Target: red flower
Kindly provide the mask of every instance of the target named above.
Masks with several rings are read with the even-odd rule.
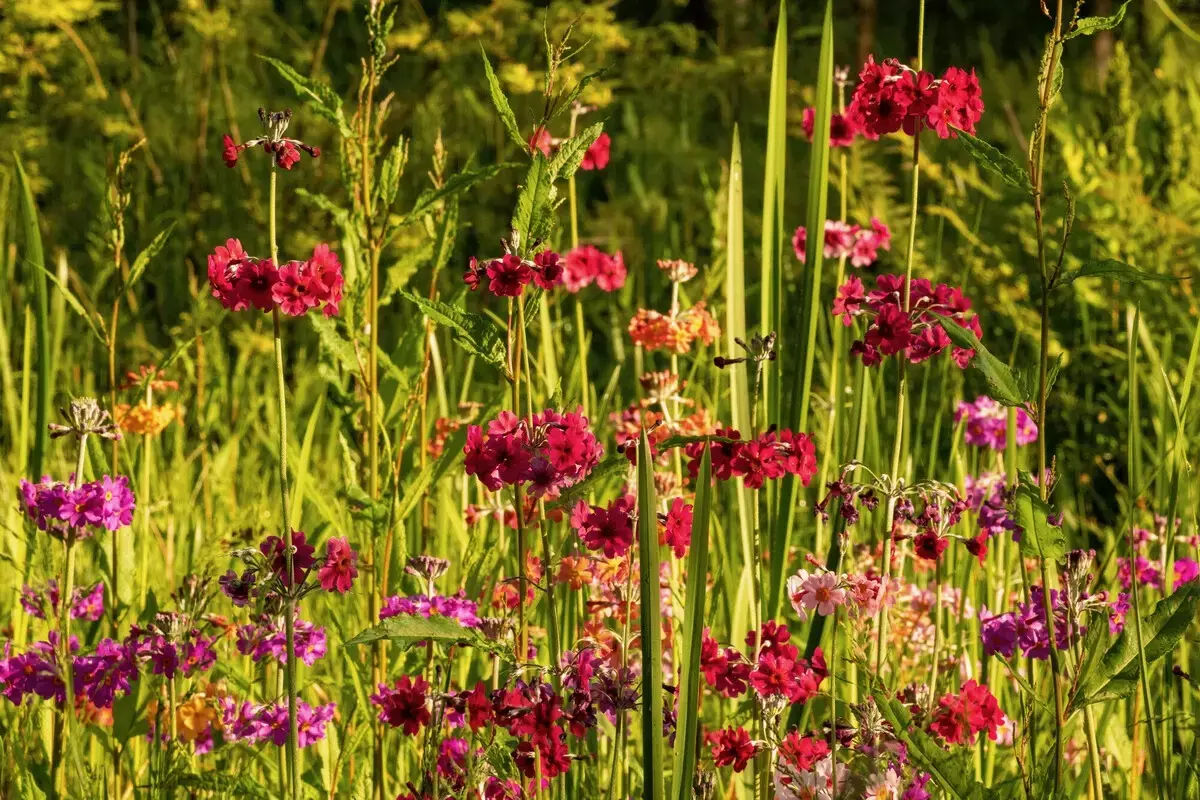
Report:
[[[544,156],[549,157],[552,151],[552,137],[547,129],[539,126],[533,133],[528,142],[529,152],[540,151]]]
[[[503,258],[491,261],[486,268],[486,274],[489,279],[489,289],[495,296],[510,297],[515,297],[521,294],[525,285],[533,279],[533,271],[517,256],[513,254],[506,254]]]
[[[278,272],[278,280],[273,285],[271,291],[272,299],[284,313],[290,316],[302,316],[308,309],[316,306],[319,302],[314,293],[313,281],[302,262],[292,261],[283,265]]]
[[[994,697],[986,685],[980,685],[972,679],[963,684],[959,695],[946,694],[939,701],[939,706],[930,724],[930,729],[949,744],[959,744],[971,742],[979,732],[986,731],[991,740],[996,740],[999,728],[1005,724],[1005,717]]]
[[[357,554],[350,546],[346,537],[332,538],[327,542],[326,560],[318,571],[318,577],[321,587],[326,591],[334,591],[341,593],[348,592],[358,574],[357,566]]]
[[[372,703],[380,707],[378,719],[392,727],[401,728],[406,735],[416,735],[422,727],[430,722],[431,714],[426,702],[427,682],[419,676],[412,680],[406,675],[395,682],[395,688],[389,688],[384,684],[378,684],[379,693],[370,696]]]
[[[254,307],[261,311],[268,311],[275,307],[275,301],[273,297],[273,289],[279,278],[279,271],[271,259],[248,259],[241,264],[236,273],[235,285],[244,303]]]
[[[226,166],[231,168],[236,166],[240,151],[245,147],[237,145],[229,134],[224,134],[222,140],[222,156]]]
[[[864,286],[861,279],[851,276],[846,283],[839,287],[832,308],[832,313],[836,316],[841,316],[843,326],[850,326],[855,316],[860,313],[860,309],[865,300]]]
[[[562,283],[564,274],[564,268],[557,253],[547,249],[536,254],[534,258],[533,277],[534,282],[542,289],[549,290]]]
[[[987,532],[981,532],[973,539],[965,540],[964,543],[969,553],[976,556],[981,566],[985,564],[985,558],[988,551],[987,540]]]
[[[829,745],[825,739],[812,736],[801,737],[797,731],[791,731],[779,746],[779,756],[782,761],[799,772],[806,772],[811,770],[815,764],[829,754]]]
[[[235,311],[247,308],[247,302],[236,287],[237,274],[242,264],[248,257],[239,240],[230,238],[225,245],[218,245],[208,257],[208,276],[213,296],[217,298],[225,308]]]
[[[843,114],[834,112],[831,116],[830,127],[830,147],[843,147],[851,145],[858,133],[858,129],[854,122]],[[815,124],[815,109],[811,107],[806,107],[803,113],[802,120],[802,127],[805,135],[809,142],[813,140]]]
[[[633,541],[633,529],[630,515],[635,506],[636,501],[633,496],[626,495],[615,500],[606,508],[594,506],[578,532],[581,539],[590,550],[603,552],[608,559],[626,554]]]
[[[289,581],[287,574],[287,547],[281,537],[273,535],[267,537],[260,545],[260,551],[269,561],[274,572],[286,586],[291,586],[302,581],[306,572],[314,563],[314,547],[307,543],[305,532],[293,530],[291,534],[292,564],[292,575]]]
[[[478,682],[474,688],[466,697],[466,712],[468,725],[472,731],[477,731],[491,723],[494,718],[493,706],[482,682]]]
[[[934,530],[926,530],[914,538],[914,551],[917,556],[926,560],[935,561],[939,560],[949,543],[948,539],[938,536]]]
[[[602,132],[588,148],[581,161],[579,169],[584,170],[600,170],[605,168],[609,162],[611,141],[608,134]]]
[[[684,558],[690,545],[693,514],[693,508],[681,498],[675,498],[672,503],[667,515],[660,543],[670,546],[677,558]]]
[[[713,757],[715,766],[720,767],[732,766],[735,773],[743,771],[756,754],[757,748],[743,727],[724,729],[711,735],[714,742]]]

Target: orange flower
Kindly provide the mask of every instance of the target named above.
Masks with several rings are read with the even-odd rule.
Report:
[[[577,591],[590,584],[594,578],[593,565],[591,559],[585,556],[572,557],[564,555],[560,560],[557,576],[557,582],[566,584],[573,590]]]
[[[127,404],[118,404],[114,411],[114,418],[123,431],[136,434],[154,436],[160,434],[173,421],[182,420],[184,413],[183,407],[170,402],[148,407],[143,401],[134,407]]]

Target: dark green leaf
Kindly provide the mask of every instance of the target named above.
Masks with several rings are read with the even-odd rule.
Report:
[[[310,107],[320,115],[336,125],[343,138],[352,138],[354,133],[346,123],[342,109],[342,101],[332,87],[319,81],[303,76],[290,66],[279,60],[265,55],[259,56],[272,65],[293,87],[299,95],[307,100]]]
[[[522,135],[514,113],[505,95],[493,70],[485,50],[481,43],[480,47],[491,98],[504,126],[510,137],[522,150],[528,151],[528,144]]]
[[[500,370],[507,376],[506,353],[505,346],[495,326],[486,318],[436,300],[429,300],[404,289],[400,294],[415,304],[432,320],[451,329],[454,339],[463,349],[480,357]]]
[[[1074,712],[1089,704],[1125,696],[1134,690],[1140,674],[1139,655],[1134,620],[1127,619],[1125,629],[1110,645],[1102,657],[1085,662],[1077,682],[1077,688],[1068,706],[1069,711]],[[1190,581],[1173,593],[1159,601],[1154,609],[1141,623],[1144,654],[1147,667],[1173,650],[1196,620],[1197,606],[1200,601],[1200,583]]]
[[[1054,511],[1037,495],[1037,490],[1025,485],[1020,485],[1013,502],[1014,521],[1022,527],[1020,551],[1025,556],[1051,560],[1056,563],[1063,563],[1068,549],[1065,532],[1059,527],[1051,525],[1047,519]]]
[[[1124,283],[1138,283],[1154,281],[1170,282],[1176,279],[1170,275],[1158,275],[1146,272],[1126,263],[1113,259],[1101,259],[1088,262],[1081,267],[1064,273],[1056,283],[1054,287],[1065,286],[1081,278],[1094,277],[1104,277]]]
[[[1031,191],[1031,185],[1027,172],[1010,158],[1002,153],[989,143],[961,130],[956,130],[957,139],[981,168],[996,175],[1008,185],[1024,191]]]
[[[641,699],[642,742],[641,757],[644,773],[643,800],[664,800],[663,686],[661,597],[659,587],[659,544],[653,461],[644,428],[639,436],[637,477],[638,495],[638,519],[637,523],[640,563],[639,583],[641,604],[640,627],[641,651],[644,678]]]
[[[539,152],[535,152],[525,179],[521,187],[511,221],[511,228],[519,234],[519,249],[523,255],[528,255],[528,251],[534,242],[547,238],[553,223],[552,206],[554,195],[550,162]]]
[[[401,137],[390,150],[380,166],[375,186],[377,202],[376,207],[376,212],[381,211],[386,214],[393,203],[398,192],[400,180],[406,166],[408,158],[408,140]]]
[[[963,327],[951,319],[942,318],[938,320],[949,337],[957,347],[975,350],[975,354],[969,365],[981,371],[988,382],[990,395],[1003,405],[1021,407],[1030,402],[1032,397],[1021,384],[1017,374],[987,350],[971,330]]]
[[[1088,35],[1117,27],[1123,20],[1131,0],[1125,0],[1115,13],[1109,16],[1099,17],[1085,17],[1078,20],[1073,29],[1062,37],[1064,42],[1079,36]]]
[[[130,290],[142,276],[150,261],[161,251],[170,235],[176,226],[176,222],[172,222],[163,230],[138,254],[130,268],[129,276],[120,290],[122,294]]]

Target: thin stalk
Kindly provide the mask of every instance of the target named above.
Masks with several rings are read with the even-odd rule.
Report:
[[[580,383],[581,403],[584,417],[588,417],[589,397],[588,367],[586,339],[582,301],[577,293],[575,300],[575,323],[578,345],[578,375]],[[571,247],[572,251],[579,246],[579,234],[576,178],[573,172],[568,181],[569,213],[570,219]],[[576,134],[577,116],[576,110],[572,109],[570,117],[569,138],[573,138]],[[546,298],[542,298],[544,306]]]
[[[70,743],[73,747],[75,720],[75,699],[73,681],[73,667],[70,649],[70,623],[71,597],[74,587],[75,555],[75,537],[72,529],[68,528],[64,538],[64,567],[59,596],[60,616],[59,662],[63,677],[65,693],[61,746],[62,764],[61,780],[64,787],[69,785],[67,749]],[[82,483],[85,464],[87,433],[79,436],[79,447],[75,471],[69,483],[72,491]]]
[[[837,717],[837,665],[840,606],[835,606],[832,625],[830,657],[828,662],[830,685],[830,728],[829,737],[831,772],[831,797],[836,798],[838,794],[836,749],[838,744],[836,721]],[[840,577],[842,570],[845,549],[845,540],[840,538],[841,545],[838,549],[836,575]],[[844,533],[838,533],[837,536],[844,536]],[[931,690],[931,697],[935,696]]]
[[[280,314],[277,307],[272,309],[273,337],[277,384],[279,421],[278,440],[281,511],[281,534],[285,557],[285,589],[287,593],[284,611],[286,657],[285,668],[285,688],[288,712],[288,733],[286,747],[288,778],[288,797],[293,800],[297,795],[300,778],[297,737],[295,643],[294,628],[296,608],[292,540],[289,519],[290,504],[289,499],[287,455],[287,415],[286,386]],[[278,254],[276,228],[276,171],[273,164],[270,174],[269,211],[269,233],[272,261],[278,264]]]
[[[518,650],[518,660],[527,658],[528,648],[528,635],[526,614],[524,608],[527,591],[525,523],[523,509],[523,488],[519,483],[514,486],[514,502],[518,551],[518,623],[519,627]],[[520,416],[522,357],[524,346],[525,315],[523,297],[519,295],[515,301],[517,312],[517,328],[514,335],[512,328],[511,300],[510,304],[509,325],[510,331],[509,340],[512,351],[511,365],[512,375],[512,395],[513,413]]]

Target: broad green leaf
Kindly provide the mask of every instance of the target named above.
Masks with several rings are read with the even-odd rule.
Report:
[[[639,623],[641,644],[642,676],[641,720],[642,724],[641,757],[643,768],[643,800],[664,800],[663,684],[661,596],[659,585],[660,568],[657,508],[653,462],[645,429],[640,432],[638,448],[637,486],[638,516],[637,523],[640,563],[639,580],[641,611]]]
[[[480,357],[507,375],[506,354],[505,346],[494,324],[486,318],[436,300],[430,300],[403,289],[400,294],[415,304],[429,317],[439,324],[447,326],[451,329],[454,341],[460,345],[463,349]]]
[[[383,640],[395,643],[403,648],[421,642],[470,643],[480,638],[479,634],[472,629],[466,628],[453,618],[441,616],[428,616],[397,615],[386,619],[376,625],[366,629],[345,642],[346,647],[372,643]]]
[[[1035,489],[1023,484],[1017,490],[1013,503],[1014,521],[1022,527],[1020,551],[1025,556],[1047,559],[1056,563],[1063,563],[1068,549],[1065,532],[1059,527],[1051,525],[1047,519],[1054,511],[1038,495]]]
[[[961,130],[956,130],[957,139],[981,168],[996,175],[1005,183],[1015,188],[1025,191],[1031,191],[1031,184],[1027,171],[987,142]]]
[[[310,107],[320,115],[335,125],[343,138],[353,138],[354,132],[347,123],[343,114],[341,98],[332,87],[319,81],[306,77],[285,63],[270,56],[260,55],[259,57],[271,64],[293,87],[299,95],[307,100]]]
[[[161,251],[170,235],[176,226],[177,222],[172,222],[157,235],[137,256],[131,266],[129,275],[120,291],[122,295],[133,287],[142,276],[151,260]]]
[[[554,192],[550,162],[539,152],[535,152],[518,197],[511,221],[511,228],[519,234],[519,249],[522,255],[527,256],[534,243],[547,237],[553,225],[553,208]]]
[[[1131,0],[1125,0],[1115,13],[1109,16],[1099,17],[1084,17],[1078,20],[1073,29],[1063,36],[1061,40],[1066,41],[1080,36],[1091,35],[1101,31],[1112,29],[1120,25],[1124,18]]]
[[[550,180],[554,181],[560,178],[570,178],[575,174],[587,150],[599,136],[603,129],[603,123],[598,122],[581,131],[561,145],[550,162]]]
[[[693,511],[690,548],[687,563],[687,584],[682,638],[680,644],[682,654],[680,688],[677,700],[677,724],[670,798],[674,800],[691,800],[693,777],[696,765],[699,730],[699,694],[702,680],[700,666],[703,632],[707,622],[706,599],[709,541],[709,520],[712,503],[711,450],[705,446],[696,481],[696,496]]]
[[[503,124],[511,139],[524,151],[528,151],[528,144],[522,135],[514,113],[502,89],[490,63],[486,52],[481,43],[480,48],[488,84],[490,96]]]
[[[1088,262],[1078,269],[1071,270],[1063,274],[1055,286],[1066,286],[1078,279],[1092,277],[1105,277],[1124,283],[1138,283],[1156,281],[1170,282],[1175,280],[1174,276],[1152,274],[1115,259],[1101,259]]]
[[[1127,619],[1125,629],[1109,646],[1101,658],[1086,661],[1077,680],[1077,688],[1068,705],[1068,711],[1074,712],[1089,704],[1126,696],[1135,689],[1140,673],[1139,656],[1133,620]],[[1200,582],[1189,582],[1158,602],[1154,610],[1141,621],[1145,660],[1148,667],[1173,650],[1196,620],[1197,606],[1200,601]]]
[[[50,419],[54,377],[54,365],[51,358],[51,343],[49,319],[49,294],[42,241],[36,206],[30,185],[20,157],[14,153],[17,177],[24,250],[22,260],[29,268],[27,279],[33,283],[37,349],[36,354],[37,373],[36,380],[37,398],[35,408],[33,449],[29,459],[29,475],[35,481],[42,475],[48,444],[48,424]]]
[[[441,200],[456,196],[477,184],[493,177],[505,170],[520,166],[513,161],[485,166],[474,170],[459,172],[447,179],[442,187],[435,189],[427,189],[419,195],[412,208],[401,221],[402,225],[416,221]]]
[[[953,320],[942,318],[939,322],[953,343],[958,347],[975,350],[975,354],[969,365],[982,372],[988,383],[990,395],[1004,406],[1023,407],[1033,399],[1022,385],[1017,374],[990,352],[979,340],[971,330],[963,327]]]

